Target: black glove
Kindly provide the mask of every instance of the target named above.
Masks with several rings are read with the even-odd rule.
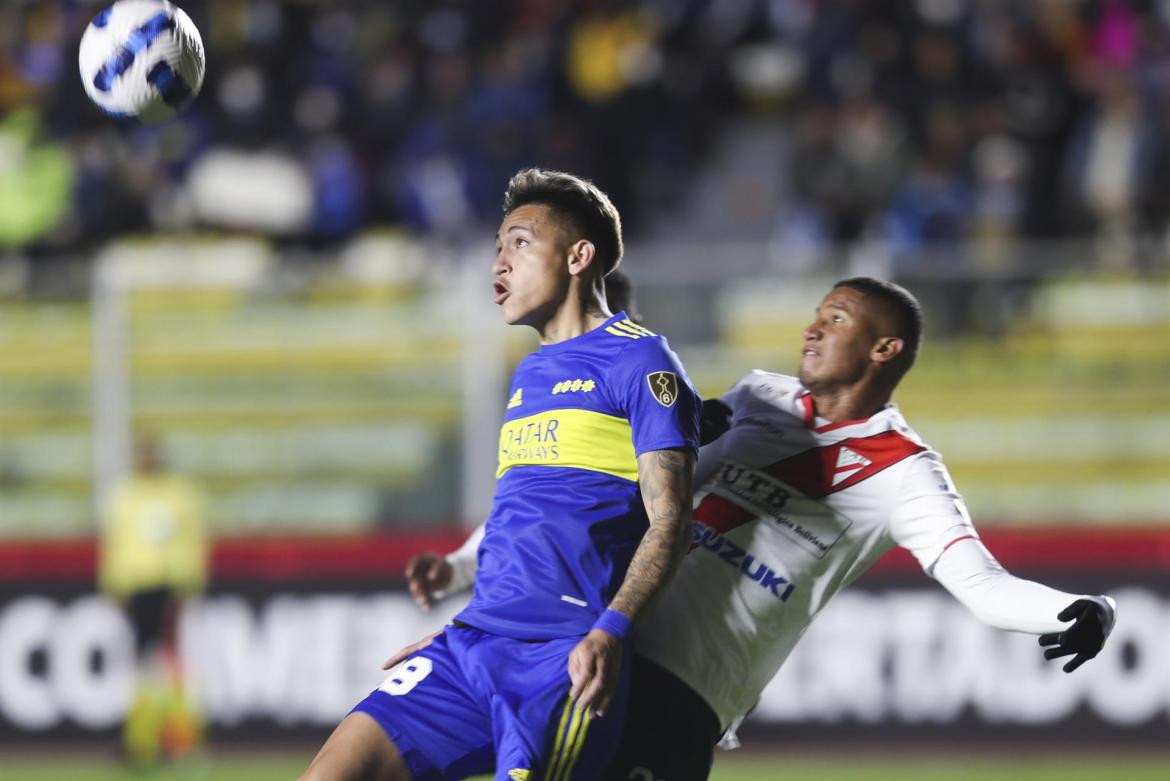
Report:
[[[1075,622],[1063,632],[1044,634],[1039,637],[1039,644],[1045,648],[1044,657],[1049,660],[1075,654],[1063,667],[1064,672],[1071,673],[1086,661],[1095,657],[1102,648],[1113,626],[1116,604],[1108,597],[1078,599],[1068,606],[1057,616],[1058,620]]]
[[[700,425],[700,445],[708,444],[726,432],[730,426],[732,411],[730,407],[718,399],[707,399],[702,402]]]

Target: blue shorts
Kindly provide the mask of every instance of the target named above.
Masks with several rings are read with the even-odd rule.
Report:
[[[569,654],[582,637],[533,642],[492,635],[466,625],[449,627],[428,646],[391,670],[383,684],[352,710],[370,715],[386,731],[406,761],[415,781],[456,779],[493,771],[501,781],[571,781],[601,778],[621,736],[629,682],[630,646],[623,648],[622,670],[614,700],[601,719],[572,708],[567,696],[571,686],[567,670]]]

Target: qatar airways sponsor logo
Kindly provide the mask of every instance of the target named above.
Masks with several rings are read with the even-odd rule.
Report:
[[[501,461],[505,463],[547,461],[555,461],[559,459],[558,436],[557,430],[561,422],[557,418],[545,420],[526,420],[506,423],[501,431],[500,442]]]
[[[747,578],[757,583],[781,602],[786,602],[795,590],[795,585],[776,573],[772,568],[735,543],[699,521],[694,521],[693,526],[694,543],[698,546],[707,550],[737,569]]]

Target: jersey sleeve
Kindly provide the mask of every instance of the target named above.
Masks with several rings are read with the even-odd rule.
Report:
[[[687,448],[697,452],[699,441],[699,425],[701,401],[678,358],[661,337],[639,339],[631,342],[621,354],[615,370],[618,393],[615,402],[630,422],[635,455],[668,448]]]
[[[932,574],[940,584],[984,623],[1000,629],[1037,634],[1063,631],[1069,624],[1058,619],[1062,610],[1078,599],[1091,599],[1103,605],[1110,620],[1105,629],[1106,636],[1112,627],[1113,603],[1105,597],[1066,593],[1036,582],[1015,577],[1006,571],[978,539],[966,539],[949,548],[936,562]]]
[[[751,400],[751,385],[753,374],[748,374],[717,398],[731,409],[728,432],[700,448],[696,464],[694,483],[697,489],[702,487],[714,469],[722,462],[726,449],[734,438],[733,430],[737,418],[742,417]]]
[[[750,401],[757,372],[750,372],[739,380],[720,396],[719,400],[732,409],[734,417],[736,411],[746,406],[746,402]]]
[[[941,460],[933,451],[925,451],[911,460],[899,493],[900,499],[890,519],[890,531],[896,543],[910,551],[928,574],[933,574],[933,567],[947,547],[962,539],[979,537],[962,499]]]

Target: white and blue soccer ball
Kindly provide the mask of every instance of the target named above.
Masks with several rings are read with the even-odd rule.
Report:
[[[80,74],[87,95],[105,113],[118,117],[133,117],[148,121],[164,119],[179,112],[195,97],[202,85],[205,71],[204,47],[198,30],[187,14],[172,3],[161,0],[119,0],[96,15],[82,37],[79,49]]]

